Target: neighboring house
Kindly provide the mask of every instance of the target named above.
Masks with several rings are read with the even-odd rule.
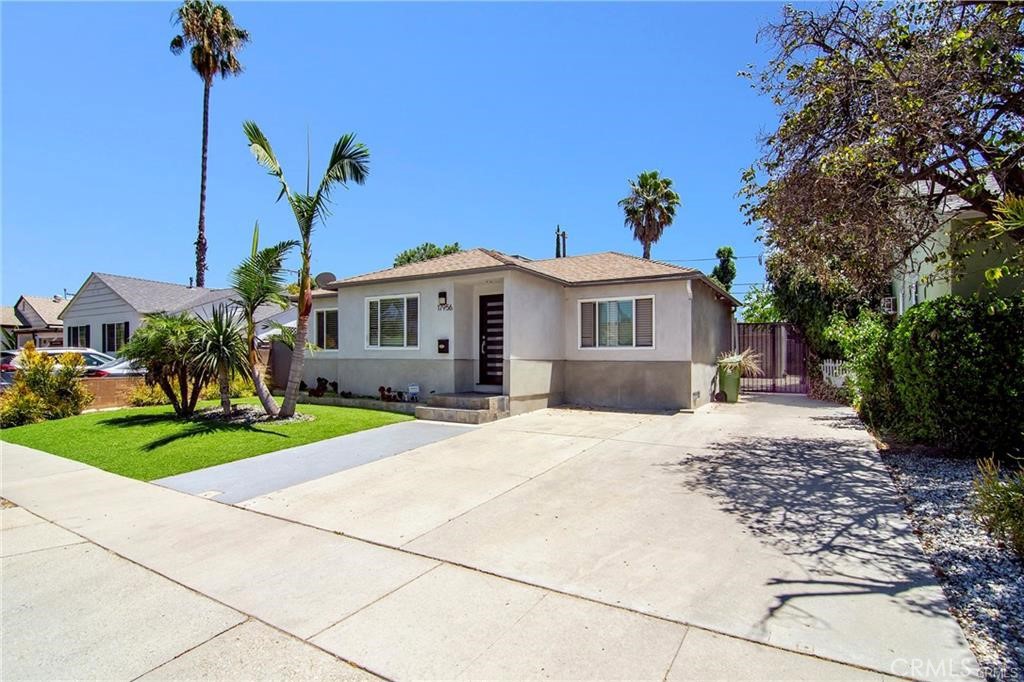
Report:
[[[8,313],[4,313],[4,329],[9,328],[9,322],[15,321],[19,324],[13,328],[18,348],[22,347],[31,340],[36,347],[59,347],[63,345],[63,327],[59,315],[68,301],[60,296],[49,297],[21,295],[13,308],[14,320],[9,319]]]
[[[535,261],[486,249],[476,249],[336,281],[314,293],[308,338],[320,349],[307,355],[303,379],[312,386],[318,376],[338,381],[340,390],[375,396],[380,385],[403,391],[416,384],[425,400],[431,393],[490,392],[508,395],[512,414],[561,403],[645,409],[688,409],[710,401],[715,388],[717,354],[733,347],[735,299],[699,271],[611,252]]]
[[[23,325],[16,315],[14,306],[0,306],[0,328],[2,328],[2,334],[0,334],[0,348],[7,349],[16,346],[16,330]]]
[[[940,267],[946,263],[939,255],[948,252],[952,236],[966,226],[984,219],[984,215],[969,208],[967,202],[954,195],[944,199],[937,212],[939,228],[911,252],[910,256],[893,272],[893,294],[895,301],[892,312],[902,315],[904,311],[920,302],[951,295],[969,296],[975,294],[1006,296],[1024,293],[1024,278],[1003,278],[994,288],[986,285],[985,270],[1002,263],[1003,254],[994,253],[982,254],[986,244],[981,242],[970,245],[975,252],[966,259],[962,276],[956,279],[952,278]],[[1022,247],[1010,237],[1004,235],[999,240],[1004,248],[1004,254]]]
[[[145,316],[152,313],[189,311],[201,317],[208,317],[216,306],[222,304],[230,305],[235,291],[229,288],[216,289],[193,287],[172,283],[94,272],[89,276],[72,301],[63,311],[60,316],[64,324],[66,345],[93,348],[115,355],[144,321]],[[294,306],[283,311],[279,306],[264,306],[257,312],[257,332],[268,329],[271,321],[286,323],[296,318]]]

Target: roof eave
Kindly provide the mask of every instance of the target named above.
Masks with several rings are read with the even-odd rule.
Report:
[[[397,276],[354,281],[338,280],[327,284],[324,288],[335,290],[354,287],[385,283],[444,278],[503,271],[514,269],[523,269],[517,266],[501,264],[503,265],[491,266],[435,273]]]

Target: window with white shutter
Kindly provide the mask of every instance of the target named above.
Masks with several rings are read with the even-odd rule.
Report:
[[[396,296],[368,298],[366,308],[367,348],[417,348],[419,335],[418,294]]]
[[[649,296],[630,298],[614,298],[579,301],[579,348],[654,348],[654,298]]]

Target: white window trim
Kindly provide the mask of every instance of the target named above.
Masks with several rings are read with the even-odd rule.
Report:
[[[420,293],[397,293],[364,298],[364,331],[363,336],[364,350],[371,351],[417,351],[421,348],[418,343],[414,346],[384,346],[380,345],[374,346],[369,345],[369,308],[371,302],[397,298],[403,298],[407,300],[414,297],[418,303],[417,328],[417,342],[421,337],[423,307],[419,305]],[[406,327],[408,314],[406,306],[403,318],[403,339],[407,342],[408,336]],[[378,334],[382,333],[378,320]],[[380,309],[378,304],[378,316]],[[378,344],[380,339],[378,336]]]
[[[612,296],[600,298],[577,299],[577,331],[576,335],[577,345],[577,350],[584,351],[650,351],[656,348],[657,321],[656,304],[656,297],[652,294],[640,294],[629,296]],[[632,318],[633,332],[632,336],[634,346],[601,346],[598,343],[599,312],[595,304],[595,345],[591,347],[582,347],[582,303],[597,303],[629,300],[633,302],[633,314]],[[636,327],[635,302],[639,299],[652,299],[652,346],[636,346]]]
[[[318,353],[329,352],[336,352],[340,350],[340,335],[341,331],[340,324],[340,314],[337,308],[314,308],[312,311],[313,325],[313,341]],[[332,311],[336,313],[338,321],[338,337],[336,340],[337,344],[337,348],[324,348],[319,346],[315,343],[318,337],[319,325],[318,318],[320,313],[324,313]],[[326,332],[325,339],[326,341]]]

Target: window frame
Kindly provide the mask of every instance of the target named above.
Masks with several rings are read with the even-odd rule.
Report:
[[[102,352],[109,355],[117,356],[122,346],[130,340],[130,330],[129,321],[125,320],[120,322],[101,323]],[[123,337],[120,345],[116,348],[108,348],[107,343],[107,327],[120,328],[124,330]],[[116,346],[117,332],[115,331],[114,336],[114,344]]]
[[[420,347],[419,342],[422,336],[422,316],[423,310],[420,304],[421,293],[406,293],[390,294],[364,297],[364,331],[363,336],[364,350],[371,351],[418,351]],[[379,344],[383,333],[380,322],[381,300],[402,299],[406,301],[403,305],[403,346],[386,346]],[[414,346],[408,345],[408,307],[407,300],[416,298],[417,302],[416,337],[418,343]],[[370,303],[374,301],[378,302],[378,321],[377,325],[378,333],[378,345],[370,345],[369,341],[370,321]]]
[[[318,352],[331,352],[340,350],[340,314],[338,308],[327,308],[313,309],[314,331],[313,336]],[[327,312],[334,312],[336,317],[336,336],[335,338],[336,346],[331,348],[318,344],[321,327],[320,319],[322,314],[325,321]],[[324,325],[324,339],[326,343],[326,322]]]
[[[577,350],[584,351],[647,351],[656,349],[656,337],[657,329],[656,296],[652,294],[639,294],[627,296],[612,296],[593,298],[578,299],[576,307],[576,332]],[[599,326],[600,322],[599,304],[603,302],[618,302],[620,301],[630,301],[632,306],[632,345],[601,346],[599,342],[600,338]],[[651,299],[651,326],[652,330],[650,346],[638,346],[636,336],[636,300]],[[595,303],[594,320],[594,346],[582,346],[582,306],[586,303]]]
[[[68,327],[67,340],[67,346],[75,348],[87,348],[91,347],[91,330],[89,324],[82,324]],[[85,331],[85,344],[81,344],[83,328]],[[77,343],[72,343],[72,336],[78,337],[74,339]]]

